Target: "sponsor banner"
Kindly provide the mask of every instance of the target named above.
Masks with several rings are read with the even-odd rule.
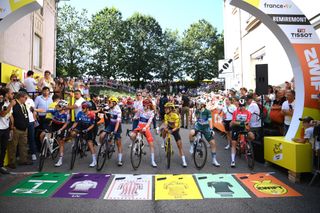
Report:
[[[58,198],[94,198],[98,199],[103,191],[111,175],[107,174],[96,174],[84,173],[80,173],[78,174],[74,174],[53,196],[53,197]]]
[[[196,179],[201,190],[202,194],[204,198],[250,198],[250,196],[237,181],[233,178],[231,174],[195,174]]]
[[[262,0],[258,1],[252,0],[246,0],[244,1],[256,7],[262,11],[267,14],[302,14],[302,13],[298,7],[290,0],[281,0],[283,1],[275,0]]]
[[[152,175],[116,175],[111,184],[104,198],[104,199],[111,200],[152,200]]]
[[[279,25],[279,26],[286,35],[292,44],[313,44],[318,42],[318,38],[316,33],[312,25]]]
[[[26,72],[22,69],[18,67],[14,66],[4,63],[0,63],[0,68],[1,72],[0,73],[1,79],[1,83],[6,83],[10,82],[10,76],[13,74],[17,75],[18,79],[20,79],[23,83],[24,77],[24,73]]]
[[[260,198],[267,197],[282,197],[303,196],[282,182],[271,175],[267,173],[258,173],[256,174],[237,174],[234,176],[253,192],[256,196]]]
[[[226,132],[223,122],[223,118],[224,114],[221,110],[215,109],[211,111],[213,122],[213,126],[217,129],[222,132]]]
[[[192,175],[156,175],[155,178],[155,200],[177,200],[198,199],[202,199],[201,193],[200,192],[194,180]]]
[[[274,22],[280,25],[311,25],[309,21],[305,15],[296,15],[292,14],[288,15],[278,14],[272,14],[268,16],[270,16]]]
[[[62,184],[69,178],[70,174],[60,173],[37,173],[23,180],[23,181],[7,190],[6,192],[1,195],[6,196],[18,196],[39,197],[48,197]]]
[[[305,101],[304,106],[306,107],[318,109],[317,96],[320,92],[320,61],[319,63],[320,55],[320,44],[293,44],[293,46],[297,54],[300,61],[301,66],[303,73],[305,89]]]

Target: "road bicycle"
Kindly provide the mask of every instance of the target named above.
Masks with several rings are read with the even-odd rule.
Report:
[[[167,132],[165,140],[165,147],[164,145],[166,155],[167,169],[170,169],[171,157],[173,154],[173,152],[171,140],[171,134],[168,132]]]
[[[206,163],[207,159],[207,145],[203,139],[203,137],[204,133],[202,131],[196,130],[196,136],[195,140],[193,144],[193,157],[195,165],[197,169],[202,169]]]
[[[131,163],[134,170],[138,169],[139,166],[141,162],[142,156],[143,155],[141,154],[146,155],[146,152],[143,151],[144,144],[143,139],[143,134],[142,136],[141,131],[138,131],[137,134],[135,141],[132,141],[132,143],[130,155]]]
[[[42,145],[40,151],[39,158],[39,162],[38,171],[40,172],[42,171],[45,159],[49,156],[51,156],[52,160],[56,159],[57,155],[58,157],[59,149],[59,144],[56,138],[57,138],[58,132],[50,132],[47,130],[45,130],[45,136],[42,142]]]
[[[76,136],[74,141],[73,141],[71,157],[70,170],[72,170],[74,166],[77,154],[78,155],[82,158],[86,156],[87,146],[87,142],[85,138],[86,138],[86,132],[75,129],[73,130],[76,132]]]
[[[236,148],[236,152],[239,157],[241,158],[241,155],[244,154],[246,160],[249,168],[250,169],[252,170],[254,167],[254,154],[253,149],[252,142],[247,140],[248,132],[246,131],[241,131],[240,133],[239,131],[238,142]]]
[[[100,146],[97,157],[97,162],[96,169],[97,171],[101,171],[105,163],[107,158],[110,159],[111,159],[112,155],[115,151],[115,146],[116,140],[113,132],[100,131],[99,136],[102,132],[106,132],[106,134]]]

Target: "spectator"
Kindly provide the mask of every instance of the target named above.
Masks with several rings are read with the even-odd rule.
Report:
[[[56,81],[54,90],[55,94],[60,95],[58,96],[63,97],[63,94],[65,90],[65,84],[64,79],[60,77],[60,79],[59,77]]]
[[[133,113],[134,113],[132,125],[132,130],[136,129],[139,123],[139,115],[140,111],[144,110],[143,109],[143,105],[142,102],[143,98],[142,97],[142,93],[141,91],[137,91],[136,96],[136,98],[133,105]]]
[[[40,81],[38,83],[38,90],[41,91],[44,87],[48,87],[50,92],[54,92],[55,83],[52,77],[51,76],[51,72],[47,70],[46,70],[44,74],[44,77],[40,79]]]
[[[19,145],[19,152],[20,160],[19,165],[30,165],[33,163],[27,159],[28,146],[27,131],[29,123],[28,112],[25,103],[27,99],[27,93],[20,91],[22,92],[18,92],[16,96],[16,102],[18,103],[13,106],[13,140],[10,144],[9,142],[8,150],[9,162],[8,167],[12,169],[16,169],[16,158],[17,148]]]
[[[312,121],[315,119],[311,118],[313,117],[307,116],[303,118],[299,118],[299,120],[303,122],[304,133],[304,137],[302,138],[294,138],[291,140],[297,143],[304,143],[308,142],[312,144],[313,140],[314,136],[313,138],[314,127],[312,123]]]
[[[30,96],[34,97],[36,90],[37,83],[35,79],[33,78],[34,72],[31,70],[30,69],[27,73],[27,77],[24,81],[24,83],[26,90],[29,94]]]
[[[14,99],[13,101],[13,92],[11,89],[7,88],[1,88],[0,90],[0,94],[3,98],[2,102],[0,102],[0,148],[1,146],[0,153],[0,173],[5,174],[9,174],[9,173],[5,167],[4,169],[4,160],[6,152],[9,139],[10,131],[10,120],[12,121],[13,120],[12,113],[12,109],[15,105],[16,103]],[[11,128],[13,127],[11,124]]]
[[[14,93],[18,93],[19,89],[24,87],[23,83],[18,78],[16,74],[12,74],[10,77],[10,81],[7,85],[6,87],[11,89]]]
[[[70,105],[69,109],[74,109],[74,112],[75,118],[79,112],[82,111],[81,104],[86,100],[82,97],[81,92],[80,90],[75,90],[74,95],[75,99],[75,103],[71,106]]]
[[[29,122],[28,127],[28,139],[29,151],[31,155],[32,160],[34,161],[37,159],[36,156],[36,152],[35,133],[35,128],[36,112],[34,111],[35,107],[35,103],[34,103],[33,99],[31,99],[29,95],[27,95],[27,99],[25,103],[28,113]],[[23,89],[20,89],[20,91],[27,93],[27,90]]]
[[[182,92],[182,99],[181,97],[182,102],[181,117],[181,127],[184,128],[188,129],[189,118],[190,102],[190,101],[187,95],[186,96],[184,89]],[[186,122],[186,125],[184,125],[184,122]]]
[[[49,108],[49,106],[53,101],[49,94],[50,94],[49,89],[48,87],[43,87],[42,90],[42,95],[36,97],[35,102],[35,108],[38,113],[38,119],[40,126],[39,124],[38,130],[44,130],[49,128],[49,122],[46,118],[46,112]],[[39,110],[43,110],[43,112],[39,112]]]
[[[241,98],[242,96],[246,96],[248,91],[247,90],[245,87],[241,87],[243,88],[240,88],[240,94]]]
[[[250,93],[246,98],[248,107],[248,111],[251,113],[251,117],[249,125],[250,127],[250,131],[254,133],[255,134],[257,139],[258,139],[261,133],[260,131],[261,129],[261,124],[260,109],[257,103],[253,100],[253,97]]]
[[[282,104],[282,108],[281,109],[284,116],[284,135],[286,134],[289,128],[294,111],[295,107],[295,91],[293,90],[288,90],[286,93],[286,95],[287,101],[286,101]]]

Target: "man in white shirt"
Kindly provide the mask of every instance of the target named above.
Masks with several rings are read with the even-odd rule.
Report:
[[[85,100],[81,95],[81,91],[79,90],[75,90],[74,94],[75,98],[75,102],[74,105],[70,106],[69,105],[69,109],[74,109],[75,113],[75,118],[79,112],[82,111],[81,105]]]
[[[284,116],[284,134],[285,136],[289,128],[294,111],[295,107],[295,91],[293,90],[288,90],[286,93],[287,102],[286,100],[282,105],[282,113]]]
[[[30,69],[27,73],[27,77],[24,81],[24,83],[26,90],[27,91],[29,95],[34,96],[34,92],[36,92],[36,87],[37,83],[35,79],[33,78],[34,72],[31,70]]]

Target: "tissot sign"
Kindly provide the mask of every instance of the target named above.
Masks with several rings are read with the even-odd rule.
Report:
[[[311,116],[315,119],[320,119],[320,115],[317,103],[317,96],[320,92],[320,66],[319,62],[320,54],[320,41],[313,27],[307,18],[295,4],[290,0],[231,0],[230,3],[252,14],[262,21],[273,33],[279,40],[286,52],[292,67],[295,78],[296,93],[295,106],[295,110],[289,130],[285,138],[289,140],[299,134],[301,129],[299,118],[306,115]]]
[[[41,8],[43,4],[43,0],[0,0],[0,32],[1,32],[5,31],[8,27],[21,18],[29,13],[30,13]]]

